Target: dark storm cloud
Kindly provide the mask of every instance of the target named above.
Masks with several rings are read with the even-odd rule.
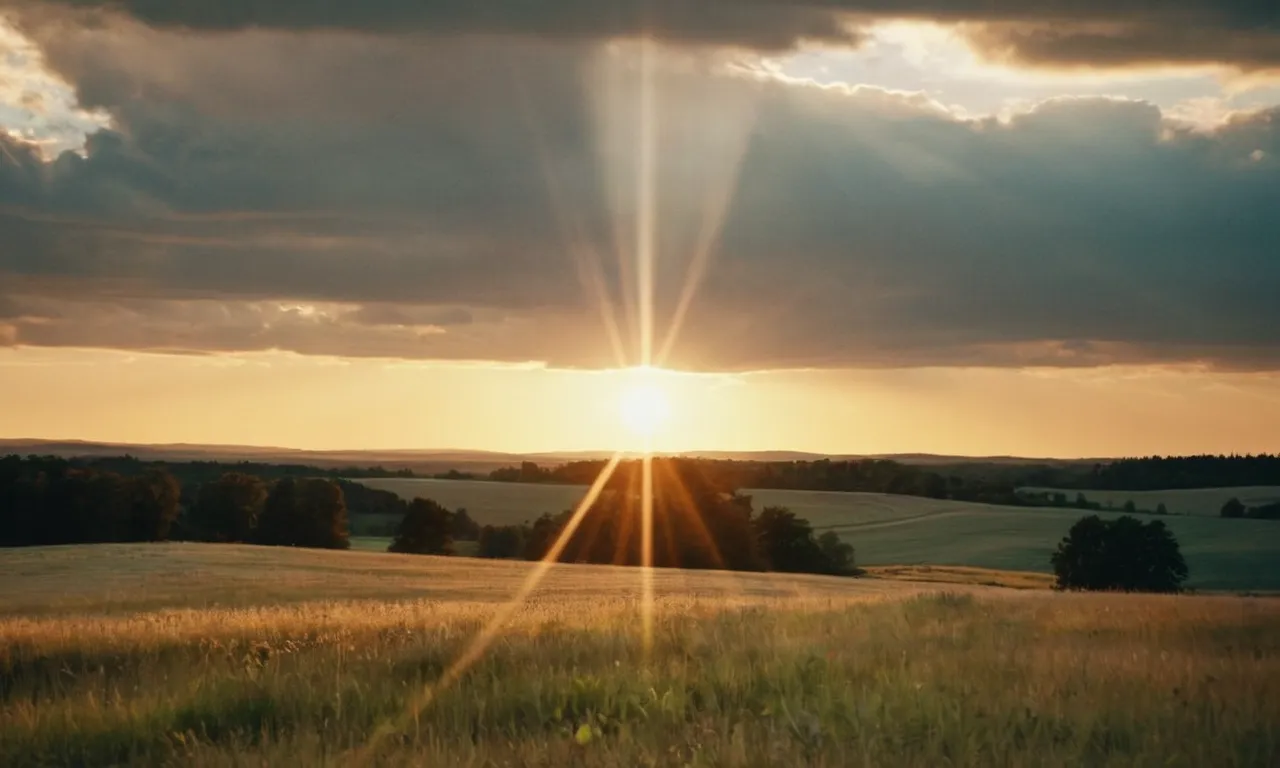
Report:
[[[257,31],[203,38],[136,27],[80,31],[43,44],[52,65],[115,123],[92,137],[84,153],[44,162],[33,146],[0,135],[0,339],[5,343],[206,351],[282,348],[317,354],[528,361],[590,366],[614,363],[591,285],[602,283],[631,353],[636,345],[627,303],[636,282],[626,260],[635,239],[634,159],[639,121],[629,56],[585,45],[408,39],[332,33],[317,45],[287,33]],[[1280,111],[1241,115],[1211,134],[1179,129],[1148,104],[1094,99],[1052,101],[1007,123],[962,121],[916,96],[782,83],[756,73],[727,74],[702,56],[667,58],[655,81],[658,124],[657,336],[663,339],[705,219],[728,184],[735,188],[708,271],[673,350],[671,364],[697,368],[922,365],[1094,365],[1118,362],[1205,362],[1231,368],[1280,369],[1279,259]]]
[[[761,50],[787,49],[805,40],[856,45],[858,24],[874,18],[910,18],[969,24],[972,40],[993,56],[1038,64],[1111,66],[1168,62],[1225,63],[1248,69],[1270,69],[1280,64],[1280,4],[1267,0],[810,0],[564,0],[556,2],[441,0],[368,0],[346,3],[321,3],[299,0],[63,0],[47,3],[24,3],[39,8],[122,9],[151,26],[215,31],[256,28],[306,30],[325,29],[399,33],[528,35],[559,39],[593,39],[630,36],[643,32],[668,41],[740,46]]]

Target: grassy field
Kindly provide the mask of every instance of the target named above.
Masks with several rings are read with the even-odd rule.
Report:
[[[431,688],[527,572],[528,565],[349,552],[316,552],[223,545],[100,545],[0,552],[0,765],[134,765],[761,766],[1113,765],[1268,766],[1280,762],[1280,602],[1260,598],[1094,596],[916,584],[906,582],[660,571],[653,648],[644,652],[637,628],[637,572],[603,567],[561,566],[477,663],[447,688]]]
[[[1132,501],[1138,510],[1154,511],[1162,502],[1170,513],[1181,515],[1192,515],[1217,517],[1226,501],[1235,497],[1249,507],[1280,501],[1280,486],[1248,486],[1244,487],[1165,490],[1149,491],[1068,490],[1045,488],[1026,488],[1021,490],[1034,493],[1064,493],[1068,500],[1075,500],[1077,493],[1083,493],[1088,500],[1119,509],[1128,501]]]
[[[1050,572],[1049,556],[1061,538],[1084,513],[1070,509],[1008,507],[883,494],[800,491],[750,490],[757,511],[769,505],[787,506],[817,528],[834,530],[855,547],[859,566],[918,565],[952,566],[1013,571]],[[1178,539],[1191,571],[1189,587],[1206,590],[1280,591],[1280,521],[1231,520],[1202,516],[1171,516],[1162,518]],[[535,518],[544,511],[559,511],[575,504],[584,491],[581,487],[440,480],[389,479],[361,481],[375,487],[392,490],[408,498],[421,494],[453,508],[464,507],[481,523],[514,523]],[[1102,513],[1102,517],[1116,517],[1119,513]]]

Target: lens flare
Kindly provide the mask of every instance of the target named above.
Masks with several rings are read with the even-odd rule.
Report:
[[[649,439],[663,430],[670,418],[670,406],[667,394],[661,386],[652,382],[640,382],[628,386],[622,393],[619,400],[619,417],[624,427],[635,435]]]

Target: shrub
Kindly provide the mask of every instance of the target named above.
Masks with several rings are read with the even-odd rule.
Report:
[[[1241,518],[1246,516],[1246,509],[1243,503],[1237,498],[1232,498],[1225,503],[1221,509],[1220,514],[1221,518]]]

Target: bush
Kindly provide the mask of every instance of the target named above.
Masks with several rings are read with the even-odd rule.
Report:
[[[1247,516],[1253,519],[1275,520],[1280,519],[1280,502],[1274,502],[1249,509]]]
[[[1243,503],[1237,498],[1232,498],[1225,503],[1221,509],[1220,514],[1221,518],[1241,518],[1246,516],[1246,509]]]
[[[1177,542],[1162,521],[1141,522],[1127,515],[1107,522],[1092,514],[1079,520],[1060,543],[1051,558],[1059,589],[1106,590],[1155,592],[1177,592],[1187,577],[1188,570]]]

